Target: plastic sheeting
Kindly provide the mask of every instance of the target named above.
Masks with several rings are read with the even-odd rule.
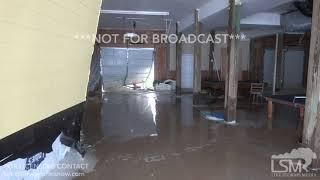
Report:
[[[65,156],[70,150],[70,147],[64,146],[66,145],[61,144],[60,140],[61,134],[54,142],[52,146],[52,152],[47,154],[43,153],[36,154],[32,157],[29,157],[25,159],[19,159],[10,162],[0,167],[0,179],[9,180],[39,180],[43,177],[49,174],[50,171],[54,169],[57,165]]]
[[[100,54],[100,47],[97,45],[95,45],[91,63],[89,79],[88,88],[87,90],[89,94],[91,94],[100,89],[101,81],[101,76],[100,71],[101,73],[100,59],[101,55]]]
[[[128,72],[127,76],[125,80],[125,84],[127,85],[135,83],[140,83],[146,81],[146,80],[152,72],[151,73],[151,69],[153,65],[153,56],[154,49],[152,48],[130,48],[132,49],[128,49]]]
[[[110,88],[119,87],[123,86],[126,74],[127,68],[127,52],[126,48],[101,48],[101,71],[103,82],[103,89],[105,90]]]
[[[154,48],[113,48],[107,47],[109,48],[101,48],[101,71],[103,83],[104,90],[108,89],[121,87],[125,85],[138,84],[145,82],[152,74],[153,63],[154,57]]]

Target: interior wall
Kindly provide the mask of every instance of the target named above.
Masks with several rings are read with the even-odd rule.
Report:
[[[209,60],[210,44],[208,43],[204,43],[206,44],[200,44],[201,46],[201,71],[208,71],[209,69]],[[189,43],[182,43],[182,54],[193,54],[194,52],[194,45]],[[171,61],[176,61],[175,57],[172,54],[170,62]],[[175,49],[175,46],[171,48],[174,49]],[[170,51],[174,51],[176,50],[172,50]],[[175,63],[176,62],[172,63],[175,64]],[[174,69],[175,71],[175,66]]]
[[[288,49],[284,52],[284,56],[283,63],[284,61],[283,70],[283,87],[286,88],[301,88],[303,87],[304,65],[304,50],[292,49]],[[263,70],[263,82],[267,83],[268,87],[272,87],[273,81],[273,77],[275,58],[275,51],[274,49],[266,48],[265,50],[264,48]]]
[[[202,81],[208,80],[209,76],[209,65],[210,59],[209,55],[210,51],[210,44],[208,43],[203,43],[205,44],[200,44],[201,46],[201,77]],[[171,44],[170,47],[170,70],[172,71],[176,71],[176,46],[175,44]],[[187,57],[191,55],[193,56],[194,50],[194,45],[189,43],[182,43],[182,55],[183,57]],[[193,78],[193,75],[191,76],[188,78]],[[183,58],[182,60],[182,66],[183,64]],[[189,61],[186,63],[189,64]]]
[[[214,50],[214,54],[216,65],[212,74],[213,79],[218,79],[216,69],[220,74],[221,80],[224,80],[226,70],[227,54],[227,43],[215,44]],[[240,41],[239,68],[239,80],[249,80],[249,75],[250,53],[250,40]],[[201,64],[202,82],[208,80],[210,76],[209,72],[210,58],[210,43],[201,44]],[[170,44],[170,71],[176,71],[176,48],[175,44]],[[193,44],[182,43],[182,56],[187,56],[194,53],[194,48]]]
[[[208,71],[209,69],[209,62],[210,44],[208,43],[203,43],[205,44],[200,44],[201,46],[201,70],[204,71]],[[176,44],[170,44],[170,69],[171,71],[175,71],[176,69]],[[193,54],[194,50],[194,48],[193,44],[183,43],[182,44],[182,54]]]
[[[250,40],[246,40],[244,41],[240,41],[239,46],[239,58],[238,62],[239,66],[238,73],[238,80],[240,81],[245,80],[249,80],[249,74],[250,54]],[[225,80],[227,58],[227,44],[225,43],[221,43],[219,44],[215,44],[214,51],[214,56],[216,65],[212,67],[214,67],[214,76],[218,76],[216,74],[217,69],[221,74],[220,75],[222,78],[222,80]]]
[[[302,53],[299,57],[303,62],[298,65],[303,67],[302,78],[302,83],[305,87],[306,82],[308,67],[309,46],[310,44],[310,32],[307,32],[303,34],[283,34],[283,46],[284,48],[280,50],[281,54],[278,60],[279,62],[278,67],[279,75],[278,79],[279,83],[279,88],[285,87],[284,86],[285,60],[285,54],[284,54],[286,50],[291,50],[295,51],[296,50],[303,51],[303,56]],[[252,48],[251,56],[252,60],[250,62],[250,78],[253,80],[264,81],[264,67],[265,61],[264,63],[265,51],[267,49],[274,49],[275,47],[276,35],[270,35],[272,36],[261,37],[252,39],[251,44],[251,50]]]
[[[0,27],[1,31],[0,38],[0,80],[1,84],[0,97],[1,104],[0,107],[0,139],[61,111],[85,101],[89,76],[90,62],[93,50],[93,41],[89,40],[79,39],[76,33],[83,34],[95,35],[100,11],[101,0],[79,1],[72,0],[68,1],[58,0],[54,1],[44,0],[31,0],[25,1],[15,0],[5,1],[3,0],[0,7]]]

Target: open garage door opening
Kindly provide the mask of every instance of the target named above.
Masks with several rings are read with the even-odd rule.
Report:
[[[148,89],[153,89],[154,73],[154,48],[124,48],[106,47],[101,49],[101,73],[103,81],[103,91],[106,92],[114,90],[123,87],[135,88]]]

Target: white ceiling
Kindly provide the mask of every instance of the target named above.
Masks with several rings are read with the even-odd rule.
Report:
[[[211,0],[103,0],[102,7],[102,9],[117,10],[124,10],[145,11],[168,11],[172,16],[172,18],[177,19],[181,19],[185,16],[193,12],[193,9],[199,7],[204,4],[210,1]]]
[[[169,16],[151,16],[133,15],[101,14],[99,23],[99,27],[104,28],[113,28],[117,29],[128,28],[132,28],[133,21],[135,21],[138,29],[157,29],[166,30],[166,20],[172,20],[171,27],[174,27],[174,23],[178,20],[189,14],[193,12],[194,8],[203,4],[211,0],[160,0],[103,0],[102,7],[101,9],[106,10],[113,10],[148,11],[162,11],[171,13]],[[170,24],[168,22],[167,26]]]
[[[217,28],[226,27],[228,23],[228,0],[211,0],[210,2],[200,7],[200,21],[204,24],[206,28],[212,29],[213,28]],[[271,12],[276,13],[274,9],[281,6],[283,10],[295,0],[241,0],[242,4],[240,8],[240,14],[241,18],[245,18],[254,15],[258,13],[264,13]],[[189,29],[192,24],[193,26],[193,15],[191,14],[185,17],[181,20],[182,29]],[[215,7],[219,6],[219,8]]]
[[[228,10],[227,8],[229,0],[103,0],[102,9],[105,10],[119,10],[142,11],[160,11],[169,12],[171,16],[152,16],[132,15],[110,14],[101,14],[99,24],[99,28],[132,28],[133,21],[135,21],[138,29],[166,29],[166,19],[172,19],[171,30],[175,30],[175,22],[180,20],[182,28],[186,30],[192,28],[193,20],[193,13],[196,8],[200,9],[200,19],[205,29],[209,30],[215,28],[219,28],[227,26],[228,18]],[[292,4],[293,0],[241,0],[243,4],[242,4],[240,12],[241,12],[241,18],[253,16],[258,13],[284,13],[293,9]]]
[[[109,14],[101,14],[99,22],[99,27],[102,28],[124,29],[132,29],[133,27],[133,23],[135,20],[136,24],[136,28],[137,30],[142,29],[154,29],[165,30],[166,25],[165,19],[169,18],[168,17],[156,16],[151,16],[133,15],[129,15]]]

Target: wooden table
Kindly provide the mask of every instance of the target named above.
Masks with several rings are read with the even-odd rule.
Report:
[[[273,104],[275,103],[292,107],[298,109],[299,113],[299,124],[297,129],[299,138],[303,137],[302,136],[303,129],[303,125],[305,109],[305,98],[298,98],[301,97],[305,97],[305,95],[274,95],[270,96],[265,96],[266,99],[268,103],[267,108],[267,112],[268,122],[271,122],[272,125],[273,115]]]

